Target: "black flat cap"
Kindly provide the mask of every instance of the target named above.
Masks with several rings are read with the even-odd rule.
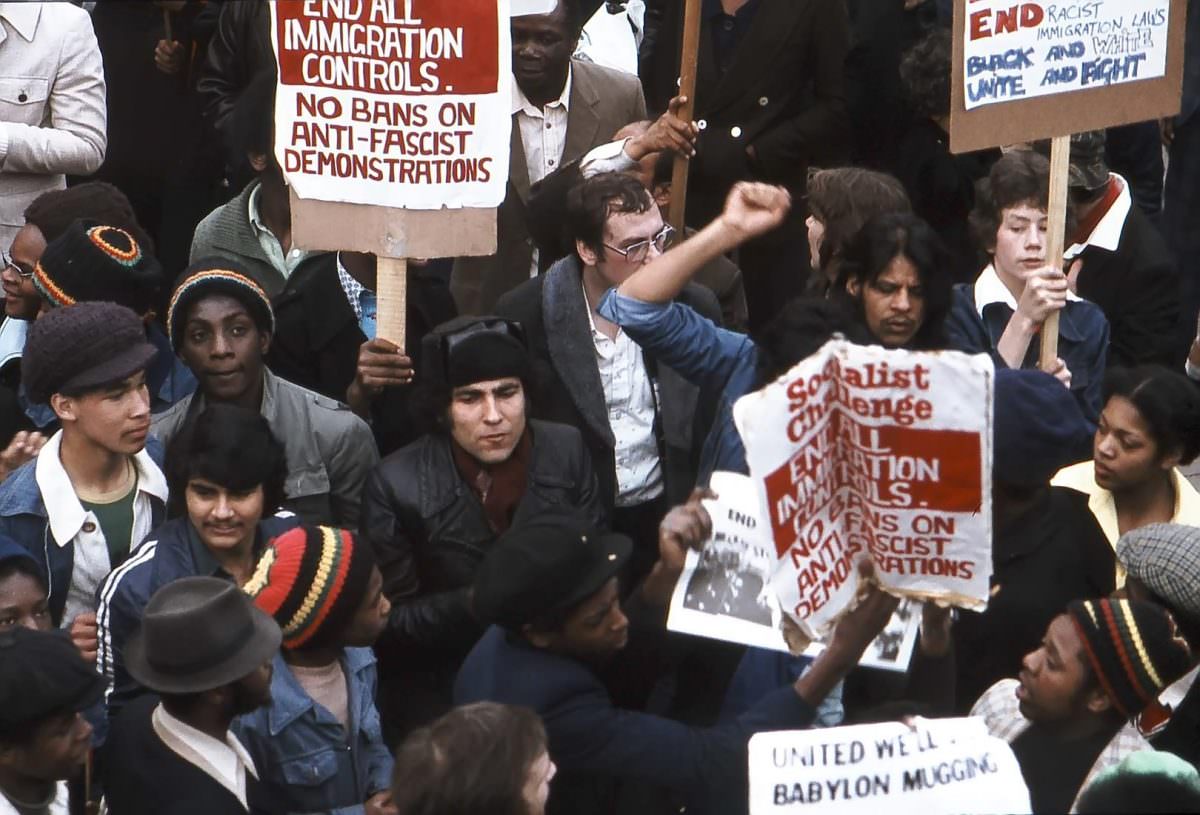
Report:
[[[511,528],[498,539],[479,567],[474,584],[474,611],[483,622],[497,624],[513,630],[547,616],[568,611],[597,591],[622,568],[632,552],[632,541],[624,535],[597,530],[588,520],[563,512],[548,512],[518,527]]]
[[[0,634],[0,734],[17,734],[52,715],[64,712],[81,712],[102,697],[105,689],[104,679],[82,657],[67,635],[60,631],[37,631],[18,627]]]

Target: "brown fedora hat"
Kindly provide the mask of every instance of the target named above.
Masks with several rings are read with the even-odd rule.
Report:
[[[158,693],[180,694],[204,692],[234,682],[248,675],[271,659],[278,650],[281,640],[281,630],[271,617],[255,607],[247,595],[231,582],[211,577],[187,577],[168,584],[155,593],[145,608],[140,629],[131,636],[125,648],[125,660],[128,671],[143,686]]]

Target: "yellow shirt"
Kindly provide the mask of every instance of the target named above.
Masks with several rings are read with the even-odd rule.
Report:
[[[1114,548],[1120,536],[1116,506],[1112,493],[1097,484],[1094,477],[1094,466],[1092,461],[1086,461],[1060,470],[1051,481],[1051,485],[1071,488],[1089,496],[1089,507],[1098,522],[1108,541]],[[1196,526],[1200,526],[1200,494],[1176,467],[1171,473],[1175,496],[1175,509],[1169,522]],[[1118,562],[1116,566],[1116,585],[1118,589],[1125,585],[1125,568]]]

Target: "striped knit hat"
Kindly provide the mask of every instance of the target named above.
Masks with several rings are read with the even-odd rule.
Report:
[[[51,307],[64,307],[87,301],[107,301],[126,306],[141,316],[151,310],[162,286],[162,271],[156,260],[147,254],[128,231],[89,220],[74,220],[59,237],[51,241],[34,267],[33,284]]]
[[[1098,600],[1077,600],[1068,605],[1067,612],[1083,639],[1086,656],[1103,689],[1123,716],[1131,718],[1156,702],[1159,693],[1189,671],[1194,663],[1191,651],[1168,611],[1154,604],[1120,599],[1103,598]]]
[[[323,526],[301,526],[284,533],[270,542],[260,558],[253,575],[244,588],[257,607],[274,617],[283,633],[282,646],[288,650],[334,644],[362,603],[375,560],[369,545],[346,530]]]
[[[176,283],[167,311],[167,325],[173,348],[178,351],[183,340],[185,320],[192,305],[210,295],[226,295],[240,302],[247,310],[261,332],[274,334],[275,320],[269,297],[263,289],[240,264],[225,258],[207,258],[192,264],[180,277]]]

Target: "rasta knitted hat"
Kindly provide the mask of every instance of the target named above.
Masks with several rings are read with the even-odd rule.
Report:
[[[1067,612],[1083,640],[1085,655],[1102,688],[1122,715],[1130,719],[1155,702],[1160,692],[1188,672],[1193,665],[1192,653],[1169,612],[1154,604],[1118,599],[1103,598],[1098,600],[1077,600],[1068,605]]]
[[[258,608],[273,616],[283,632],[283,647],[291,650],[335,643],[362,603],[375,560],[371,547],[346,530],[323,526],[301,526],[287,532],[271,541],[261,556],[254,573],[244,589]]]
[[[260,331],[274,334],[275,320],[269,297],[263,289],[239,263],[222,258],[208,258],[199,261],[188,268],[177,281],[168,306],[167,323],[172,347],[177,351],[182,343],[184,335],[184,325],[189,311],[193,304],[211,295],[223,295],[231,297],[241,303],[254,320]]]
[[[63,307],[86,301],[109,301],[124,305],[142,316],[151,310],[162,284],[162,271],[156,260],[145,251],[128,231],[89,220],[74,220],[61,235],[49,243],[34,268],[33,284],[52,307]]]
[[[122,380],[145,368],[156,355],[156,348],[148,342],[142,320],[128,308],[109,302],[84,302],[69,307],[53,309],[31,324],[21,359],[22,380],[33,403],[46,403],[54,393],[75,395]]]
[[[1200,528],[1181,524],[1157,523],[1143,526],[1126,533],[1117,541],[1116,550],[1118,559],[1130,577],[1136,578],[1183,619],[1200,622]]]

